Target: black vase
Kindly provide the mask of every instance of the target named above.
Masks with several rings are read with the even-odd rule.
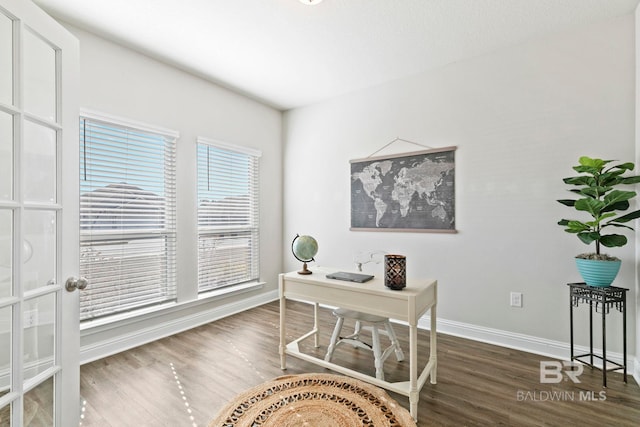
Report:
[[[385,255],[385,286],[393,290],[401,290],[406,287],[406,257],[402,255]]]

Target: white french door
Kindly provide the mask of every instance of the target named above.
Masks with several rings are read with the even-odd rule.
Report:
[[[65,290],[67,278],[78,273],[78,89],[78,42],[68,31],[28,0],[0,0],[0,426],[77,426],[79,421],[79,346],[78,293]]]

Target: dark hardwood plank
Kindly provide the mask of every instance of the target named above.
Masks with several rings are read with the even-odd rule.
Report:
[[[288,356],[287,371],[281,371],[278,352],[279,334],[279,305],[275,302],[82,366],[81,371],[81,393],[86,402],[82,425],[94,427],[149,426],[207,426],[218,410],[238,393],[253,386],[281,375],[327,371],[323,368]],[[418,425],[423,426],[635,426],[640,425],[640,389],[632,377],[628,375],[628,384],[623,383],[621,374],[608,374],[608,388],[602,389],[600,371],[585,368],[578,385],[568,380],[557,384],[540,384],[539,363],[546,357],[464,339],[438,334],[438,384],[425,384],[420,395]],[[372,353],[343,344],[335,352],[334,361],[372,375],[374,371]],[[288,301],[288,336],[292,339],[309,330],[313,322],[311,305]],[[301,346],[303,351],[323,357],[335,321],[329,310],[321,309],[322,343],[317,350],[310,339]],[[385,377],[393,382],[408,379],[409,363],[396,361],[393,354],[385,363]],[[419,363],[426,363],[429,353],[429,331],[419,331]],[[393,325],[402,346],[408,356],[408,328],[402,325]],[[587,401],[584,396],[602,392],[606,392],[606,400]],[[390,393],[403,406],[408,407],[408,398]]]

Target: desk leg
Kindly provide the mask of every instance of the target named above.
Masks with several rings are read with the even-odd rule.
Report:
[[[626,330],[626,292],[622,292],[622,305],[623,327],[623,352],[624,378],[624,382],[627,383],[627,346],[626,335],[627,337]]]
[[[417,416],[419,393],[417,386],[417,326],[414,324],[410,324],[410,371],[410,386],[409,391],[410,413],[413,419],[417,421]]]
[[[593,302],[589,300],[589,329],[590,351],[590,363],[593,367],[594,362],[593,355]]]
[[[436,304],[430,310],[431,314],[430,323],[430,354],[429,361],[434,363],[433,364],[430,374],[430,384],[437,384],[437,342],[436,319]]]
[[[604,302],[602,305],[602,341],[603,354],[602,359],[603,367],[602,372],[603,370],[603,387],[607,387],[607,376],[606,341],[606,308]]]
[[[320,346],[319,341],[319,320],[318,322],[319,316],[319,303],[315,303],[314,306],[314,328],[315,332],[314,337],[314,343],[316,349]]]
[[[286,300],[284,296],[284,285],[282,275],[279,278],[280,312],[280,341],[279,350],[281,365],[281,369],[286,370]]]
[[[570,361],[573,362],[574,360],[574,337],[573,332],[574,328],[573,321],[573,287],[571,287],[570,290],[569,306],[570,316]]]

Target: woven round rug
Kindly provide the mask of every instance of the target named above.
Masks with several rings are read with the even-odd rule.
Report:
[[[410,427],[417,426],[409,412],[388,395],[384,390],[359,380],[344,376],[328,374],[303,374],[280,377],[252,388],[240,394],[220,411],[208,427],[318,427],[387,426]]]

